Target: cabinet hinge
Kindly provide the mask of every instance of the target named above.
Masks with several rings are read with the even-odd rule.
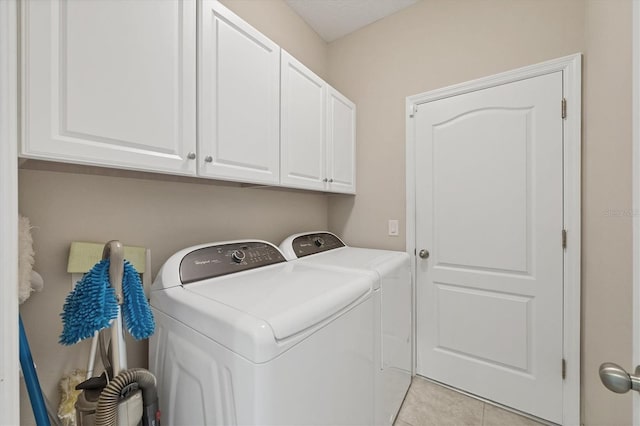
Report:
[[[562,119],[566,119],[567,115],[567,103],[566,98],[563,98],[561,102],[561,115]]]
[[[565,249],[567,248],[567,231],[563,229],[562,232],[562,248]]]
[[[416,104],[412,104],[409,109],[409,117],[412,118],[414,117],[418,110],[418,108]]]
[[[563,380],[566,379],[566,360],[564,359],[562,359],[562,378]]]

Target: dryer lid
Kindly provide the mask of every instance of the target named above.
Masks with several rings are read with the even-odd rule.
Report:
[[[302,261],[319,265],[329,265],[350,268],[376,270],[383,268],[389,264],[409,264],[410,258],[406,252],[364,248],[346,246],[336,249],[327,251],[311,256],[304,257]]]
[[[334,270],[304,264],[286,263],[197,282],[185,285],[184,290],[200,297],[228,306],[267,323],[271,329],[276,340],[286,339],[327,319],[371,292],[373,281],[370,276],[356,271]],[[213,310],[210,315],[216,315]]]

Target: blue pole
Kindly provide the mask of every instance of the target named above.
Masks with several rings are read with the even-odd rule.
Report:
[[[19,356],[22,370],[37,426],[51,426],[48,417],[46,407],[37,375],[33,361],[29,345],[25,332],[21,316],[19,316]]]

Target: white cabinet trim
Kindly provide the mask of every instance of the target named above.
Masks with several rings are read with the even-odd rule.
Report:
[[[2,417],[0,424],[20,424],[19,402],[18,311],[17,283],[18,279],[18,185],[17,160],[17,2],[13,0],[2,0],[0,4],[0,75],[0,236],[0,313],[0,331],[2,338],[2,349],[0,353],[0,412]]]
[[[633,337],[632,362],[633,366],[640,365],[640,217],[638,213],[640,209],[640,91],[640,1],[634,0],[632,4],[632,111],[632,194],[632,206],[633,248],[632,252],[633,260],[633,271],[632,275],[633,289],[633,327],[632,331]],[[634,426],[640,426],[640,393],[632,392],[633,396],[632,413]],[[627,368],[632,366],[625,366]]]

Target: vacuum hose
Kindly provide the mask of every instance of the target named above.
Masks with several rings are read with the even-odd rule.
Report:
[[[95,426],[113,426],[117,424],[117,413],[122,390],[133,383],[137,383],[142,392],[143,402],[143,415],[142,424],[145,426],[159,426],[159,421],[156,416],[158,412],[158,401],[156,387],[156,379],[154,375],[147,370],[140,368],[133,368],[123,371],[114,378],[101,393],[97,404],[95,422]]]

